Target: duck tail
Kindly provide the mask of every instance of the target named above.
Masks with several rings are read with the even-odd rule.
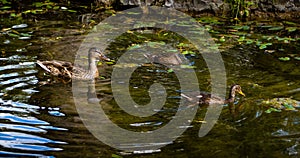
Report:
[[[44,62],[42,62],[38,60],[37,59],[37,63],[36,61],[37,65],[38,65],[43,69],[48,72],[51,73],[51,71],[42,63]]]

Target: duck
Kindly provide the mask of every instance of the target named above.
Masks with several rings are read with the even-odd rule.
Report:
[[[171,65],[180,65],[185,62],[186,62],[184,56],[182,54],[178,53],[167,53],[153,54],[147,53],[145,54],[144,55],[145,59],[146,58],[152,63],[164,64]]]
[[[191,102],[195,102],[198,104],[207,104],[205,105],[212,104],[223,104],[221,105],[232,103],[235,101],[235,97],[237,93],[243,96],[245,96],[245,95],[242,91],[241,85],[235,84],[233,85],[232,85],[229,92],[229,96],[228,98],[224,100],[224,99],[218,96],[213,95],[208,93],[202,92],[199,93],[201,94],[190,94],[188,95],[181,93],[181,96]],[[197,100],[197,101],[195,100],[196,98]]]
[[[88,54],[88,70],[84,69],[84,68],[79,66],[75,66],[73,63],[65,61],[54,60],[50,61],[41,61],[37,60],[36,64],[39,66],[48,73],[54,76],[64,79],[85,80],[93,80],[99,76],[99,73],[97,67],[96,61],[99,60],[110,61],[110,59],[104,55],[103,51],[97,48],[94,47],[89,49]]]

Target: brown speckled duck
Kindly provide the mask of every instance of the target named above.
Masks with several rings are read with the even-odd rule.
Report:
[[[88,66],[88,70],[85,69],[81,67],[75,66],[71,63],[66,61],[60,61],[56,60],[48,61],[37,61],[37,65],[38,65],[47,72],[54,76],[56,76],[65,79],[86,80],[93,80],[93,79],[98,77],[99,73],[97,67],[96,62],[98,59],[108,61],[110,61],[110,59],[106,57],[103,53],[103,52],[96,48],[90,48],[88,52],[88,61],[89,65]]]
[[[237,84],[233,85],[232,85],[229,92],[229,97],[226,99],[225,100],[219,97],[208,93],[200,92],[200,94],[190,94],[188,95],[181,93],[181,96],[185,98],[190,101],[196,101],[193,99],[197,99],[196,103],[201,104],[224,104],[233,103],[235,99],[236,93],[240,94],[244,96],[246,95],[242,92],[241,86]]]
[[[151,62],[154,63],[166,64],[175,65],[179,65],[183,64],[185,60],[184,61],[184,56],[182,54],[178,53],[168,53],[152,54],[147,53],[143,55]]]

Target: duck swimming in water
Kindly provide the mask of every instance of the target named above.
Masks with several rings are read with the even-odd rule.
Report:
[[[200,92],[200,94],[190,94],[188,95],[181,93],[181,96],[189,100],[190,101],[196,101],[193,99],[195,99],[199,100],[196,102],[199,104],[226,104],[234,102],[235,98],[235,97],[237,93],[242,95],[245,96],[245,95],[242,91],[241,86],[237,84],[233,85],[232,85],[229,92],[229,97],[226,99],[225,100],[219,97],[208,93]],[[194,97],[189,97],[192,96]]]
[[[103,52],[98,49],[93,47],[89,49],[88,54],[88,70],[78,66],[74,66],[71,62],[54,60],[50,61],[37,61],[37,65],[38,65],[47,72],[52,75],[61,78],[65,79],[86,80],[92,80],[98,77],[99,73],[97,67],[96,61],[100,59],[101,60],[110,61],[110,59],[106,57],[103,53]]]

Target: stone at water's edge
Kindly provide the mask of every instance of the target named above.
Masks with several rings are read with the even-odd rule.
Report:
[[[142,4],[159,6],[172,7],[182,11],[187,11],[206,12],[212,12],[216,13],[220,11],[221,6],[223,5],[223,1],[221,0],[146,0],[142,1],[138,0],[120,0],[122,6],[123,5],[140,5]]]
[[[94,0],[99,4],[104,4],[108,6],[112,5],[117,6],[133,6],[146,5],[151,6],[160,6],[171,7],[181,11],[205,13],[222,14],[229,12],[229,5],[224,2],[224,0],[167,0]],[[294,19],[300,17],[300,1],[298,0],[260,0],[258,1],[252,1],[256,4],[249,6],[248,5],[251,16],[258,17],[278,17],[286,19]]]

